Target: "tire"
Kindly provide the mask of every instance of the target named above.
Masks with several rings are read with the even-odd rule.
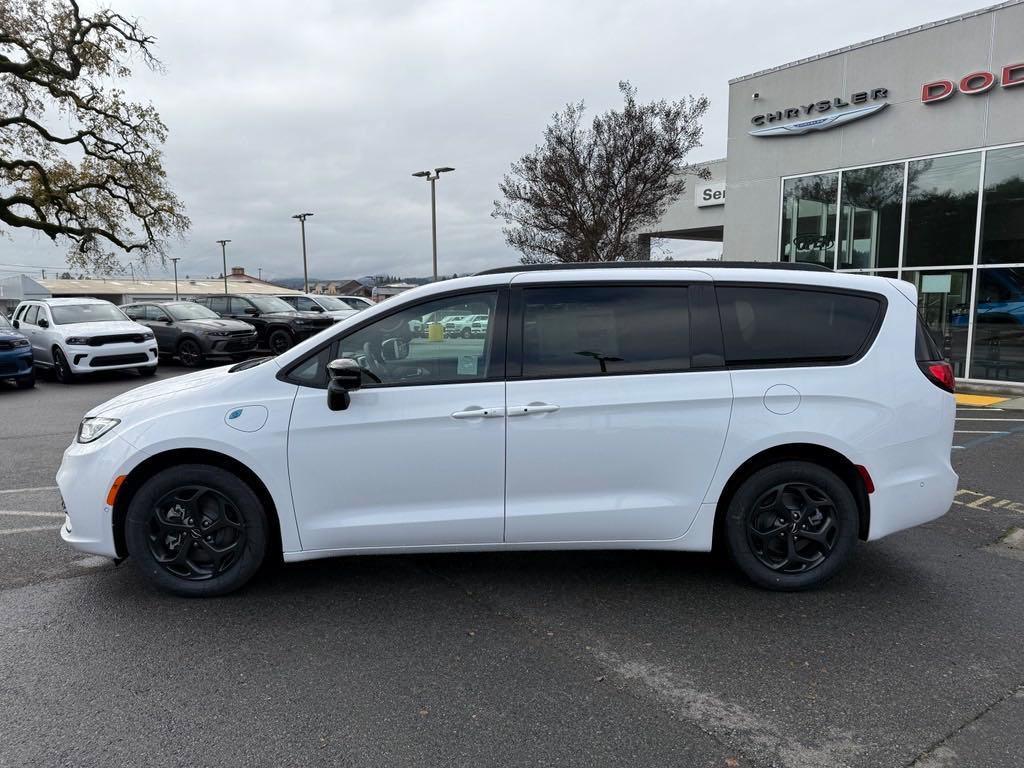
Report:
[[[274,330],[269,334],[268,341],[268,347],[272,354],[277,355],[284,353],[294,345],[294,339],[291,333],[285,329],[279,328]]]
[[[36,383],[35,373],[33,372],[30,376],[22,378],[16,380],[16,387],[22,390],[34,388]]]
[[[465,339],[466,339],[470,338],[472,334],[470,328],[466,328],[461,331],[461,337]]]
[[[72,371],[66,357],[60,348],[55,347],[53,351],[53,356],[54,362],[53,369],[55,380],[60,383],[65,384],[71,384],[75,382],[77,378],[76,374]]]
[[[245,585],[259,569],[266,555],[267,531],[266,511],[258,496],[249,485],[232,473],[211,465],[191,464],[167,468],[145,481],[130,503],[125,522],[126,544],[132,559],[149,582],[161,590],[187,597],[209,597],[227,594]]]
[[[198,342],[190,338],[185,338],[179,344],[177,350],[177,355],[183,366],[190,368],[195,368],[201,366],[204,361],[204,356],[201,348]]]
[[[846,484],[830,470],[813,463],[800,461],[785,461],[759,470],[745,480],[733,496],[726,513],[725,529],[729,551],[737,567],[758,586],[776,591],[796,591],[817,587],[833,576],[850,557],[858,536],[859,514],[855,499]]]
[[[139,375],[145,378],[149,378],[155,376],[158,366],[154,365],[150,366],[141,367],[137,369]]]

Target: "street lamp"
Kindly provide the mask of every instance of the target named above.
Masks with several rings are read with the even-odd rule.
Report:
[[[227,279],[226,256],[226,244],[232,242],[230,239],[223,239],[221,240],[215,241],[220,244],[222,249],[224,294],[228,294]]]
[[[171,257],[171,261],[173,262],[174,276],[175,301],[178,301],[179,297],[178,292],[177,267],[177,263],[181,257]]]
[[[437,264],[437,238],[436,215],[436,189],[435,185],[437,180],[442,173],[455,171],[453,167],[437,167],[432,171],[426,170],[413,173],[412,176],[420,178],[425,178],[430,181],[431,189],[431,212],[433,280],[437,281],[438,277]]]
[[[304,293],[308,293],[308,280],[307,255],[305,233],[305,219],[315,214],[309,212],[294,214],[291,218],[300,220],[302,248],[304,275]]]

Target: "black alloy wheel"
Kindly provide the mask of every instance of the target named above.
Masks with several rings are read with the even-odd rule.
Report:
[[[197,367],[203,363],[203,353],[198,343],[193,339],[183,339],[179,345],[178,350],[178,357],[182,364],[186,367],[192,368]]]
[[[860,512],[851,488],[836,473],[821,465],[807,461],[785,460],[758,470],[745,479],[735,491],[725,512],[724,531],[732,558],[741,571],[757,585],[774,590],[800,590],[818,586],[833,576],[852,554],[860,526]]]
[[[238,589],[250,580],[263,563],[267,547],[268,519],[264,503],[247,481],[228,469],[202,464],[185,464],[166,468],[150,477],[132,494],[125,521],[125,543],[132,560],[151,583],[160,589],[183,596],[206,597],[222,595]]]
[[[54,363],[53,369],[56,380],[61,383],[66,384],[74,383],[75,376],[65,355],[59,348],[55,348],[53,353]]]
[[[225,495],[203,484],[176,488],[158,500],[150,512],[148,537],[149,551],[158,565],[173,576],[190,581],[208,580],[227,572],[237,560],[244,548],[246,539],[246,528],[244,520],[238,509]]]
[[[834,502],[821,488],[805,483],[783,483],[773,487],[760,496],[748,513],[747,522],[748,543],[756,558],[765,566],[780,573],[802,573],[819,566],[827,559],[839,537],[839,526]]]
[[[287,330],[281,329],[276,329],[270,335],[268,339],[268,349],[275,355],[279,355],[287,351],[295,344],[292,336]]]

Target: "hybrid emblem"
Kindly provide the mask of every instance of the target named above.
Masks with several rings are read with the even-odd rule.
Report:
[[[860,107],[783,125],[762,127],[749,131],[750,135],[760,137],[769,137],[795,135],[801,135],[813,131],[825,130],[875,114],[887,106],[887,101],[876,104]]]

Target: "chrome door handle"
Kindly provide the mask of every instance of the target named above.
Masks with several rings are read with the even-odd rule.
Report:
[[[459,419],[484,418],[499,418],[505,416],[505,408],[501,407],[496,407],[486,408],[475,406],[471,406],[464,410],[458,411],[451,414],[452,418]]]
[[[539,402],[536,402],[521,406],[512,406],[507,409],[507,414],[509,417],[530,415],[535,414],[554,413],[561,408],[557,405],[550,404]]]

